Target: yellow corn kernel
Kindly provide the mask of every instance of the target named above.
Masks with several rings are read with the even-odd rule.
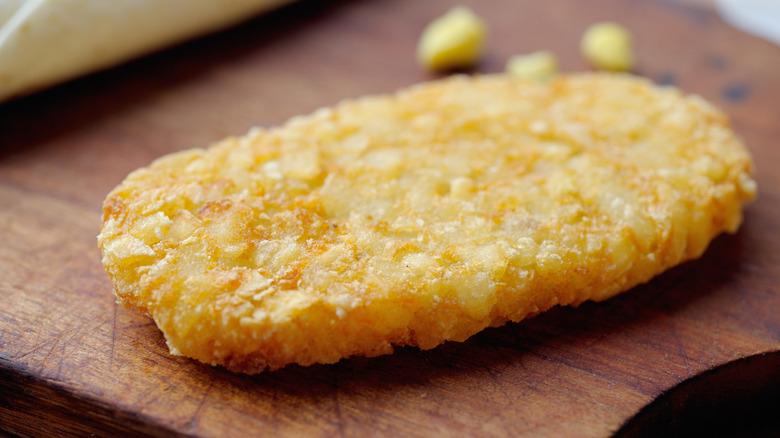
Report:
[[[599,69],[615,71],[627,71],[632,69],[634,65],[634,58],[630,33],[625,27],[613,22],[601,22],[588,27],[581,41],[581,50],[584,57],[592,64]]]
[[[546,80],[558,73],[558,65],[557,58],[551,53],[547,51],[538,51],[533,53],[525,55],[515,55],[508,60],[506,66],[506,72],[511,76],[520,79],[528,79],[542,81]]]
[[[419,41],[417,51],[418,62],[427,69],[441,71],[457,68],[464,68],[473,66],[481,56],[487,30],[484,22],[466,7],[459,6],[452,9],[444,15],[428,24],[424,30]]]

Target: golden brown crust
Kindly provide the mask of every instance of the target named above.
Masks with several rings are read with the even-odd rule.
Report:
[[[271,130],[256,129],[243,138],[229,138],[206,150],[191,150],[167,156],[133,173],[107,197],[99,243],[119,301],[152,317],[164,333],[172,352],[241,372],[253,373],[290,364],[332,363],[350,355],[377,355],[391,352],[394,344],[431,348],[446,340],[463,340],[486,327],[520,319],[555,306],[605,299],[647,280],[673,265],[700,255],[714,236],[740,226],[742,205],[755,196],[751,159],[721,113],[704,101],[629,75],[582,74],[559,77],[546,84],[516,81],[502,76],[457,77],[413,87],[391,96],[370,97],[341,103]]]

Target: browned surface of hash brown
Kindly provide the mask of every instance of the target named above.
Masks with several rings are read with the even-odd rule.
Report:
[[[190,150],[167,156],[131,174],[105,201],[103,226],[98,240],[119,301],[152,317],[163,332],[172,352],[241,372],[253,373],[290,364],[331,363],[348,356],[391,353],[393,344],[431,348],[447,340],[463,340],[486,327],[519,320],[555,306],[605,299],[648,280],[671,266],[700,255],[717,234],[736,231],[742,219],[741,207],[756,195],[751,159],[724,115],[703,100],[629,75],[581,74],[559,77],[547,83],[518,82],[502,76],[456,77],[413,87],[396,94],[348,101],[270,130],[256,129],[243,138],[229,138],[205,150]]]

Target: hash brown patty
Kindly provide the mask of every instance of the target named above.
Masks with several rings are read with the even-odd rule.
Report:
[[[487,327],[517,321],[555,306],[609,298],[703,252],[715,235],[738,230],[743,204],[756,196],[752,159],[723,114],[702,99],[626,74],[591,73],[560,76],[546,83],[520,81],[503,76],[455,77],[411,87],[392,95],[346,101],[271,129],[255,129],[243,137],[226,139],[208,148],[170,154],[131,174],[106,198],[99,244],[119,302],[154,318],[172,352],[239,372],[254,373],[291,364],[333,363],[347,356],[389,354],[395,345],[414,345],[427,350],[447,340],[461,341]]]

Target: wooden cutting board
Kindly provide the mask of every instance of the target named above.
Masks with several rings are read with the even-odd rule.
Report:
[[[780,48],[725,26],[707,1],[635,0],[465,1],[490,24],[488,51],[476,72],[500,72],[509,55],[547,48],[559,55],[563,71],[587,69],[578,52],[578,40],[588,24],[609,18],[625,24],[635,35],[639,74],[704,96],[725,110],[755,156],[758,168],[759,199],[747,208],[745,223],[737,235],[718,237],[703,256],[607,302],[554,310],[527,321],[485,331],[462,343],[449,343],[429,351],[401,347],[391,356],[349,359],[330,366],[292,367],[248,378],[169,354],[160,333],[149,319],[116,305],[96,244],[103,197],[131,171],[166,153],[207,144],[257,125],[270,126],[345,98],[389,91],[435,77],[418,69],[413,56],[417,38],[424,25],[456,3],[443,0],[303,1],[233,29],[33,96],[0,105],[0,431],[33,436],[142,434],[217,437],[266,435],[359,436],[609,436],[645,406],[686,379],[733,360],[780,349],[780,172]],[[762,378],[766,389],[780,380],[778,355],[758,356],[764,365],[731,377],[716,386]]]

